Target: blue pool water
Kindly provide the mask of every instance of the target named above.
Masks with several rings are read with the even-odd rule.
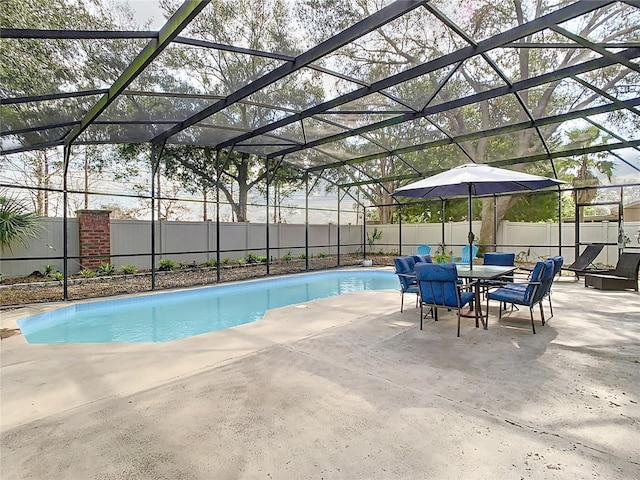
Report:
[[[69,343],[149,342],[163,342],[210,332],[259,320],[266,310],[342,294],[366,290],[398,289],[397,278],[391,271],[358,271],[340,271],[309,274],[190,290],[79,304],[26,318],[17,322],[27,341],[32,344]]]

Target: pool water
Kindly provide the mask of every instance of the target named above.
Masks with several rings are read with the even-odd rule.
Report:
[[[74,343],[149,342],[163,342],[214,331],[256,321],[262,318],[266,310],[352,292],[368,290],[398,289],[397,277],[391,271],[352,270],[308,274],[190,290],[79,304],[26,318],[16,322],[29,344]]]

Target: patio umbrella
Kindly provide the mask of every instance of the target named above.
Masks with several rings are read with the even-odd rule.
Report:
[[[472,197],[493,194],[537,190],[566,183],[560,180],[479,164],[464,164],[438,174],[396,189],[392,195],[422,198],[433,197],[438,197],[442,198],[460,196],[468,196],[469,212],[469,231],[468,240],[471,252],[475,236],[472,230]],[[472,268],[472,255],[470,255],[470,268]]]

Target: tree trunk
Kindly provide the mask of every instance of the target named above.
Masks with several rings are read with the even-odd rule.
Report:
[[[396,207],[386,205],[379,207],[379,218],[381,224],[392,224],[393,213]],[[385,190],[382,191],[381,199],[383,204],[389,204],[393,202],[391,195]]]
[[[485,251],[495,251],[494,245],[496,241],[494,234],[494,198],[482,198],[482,221],[480,234],[477,243],[485,246]],[[499,226],[506,213],[515,201],[515,198],[511,196],[496,197],[497,206],[495,211],[497,223]]]

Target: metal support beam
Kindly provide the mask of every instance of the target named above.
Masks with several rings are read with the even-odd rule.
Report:
[[[465,142],[488,137],[524,130],[532,127],[531,122],[521,122],[521,123],[509,125],[488,130],[482,130],[472,133],[412,146],[395,149],[390,152],[393,154],[401,154],[414,152],[451,144]],[[614,104],[606,104],[599,106],[590,108],[583,110],[566,112],[567,113],[535,120],[534,124],[538,127],[572,120],[614,111],[621,109]],[[326,164],[321,167],[311,167],[308,171],[340,167],[347,165],[353,165],[370,161],[388,156],[388,153],[384,152],[354,158],[349,160],[343,160],[330,164]],[[640,105],[640,98],[628,100],[622,102],[626,107],[631,106]],[[627,147],[632,147],[631,143],[624,139],[623,143],[628,143]],[[553,158],[553,153],[549,154]]]
[[[524,90],[543,85],[578,74],[609,66],[616,63],[608,59],[602,58],[563,68],[538,76],[516,82],[512,85],[502,86],[479,93],[428,107],[417,113],[412,112],[387,119],[355,129],[315,140],[302,146],[292,147],[267,155],[273,157],[296,152],[307,148],[311,148],[386,127],[418,119],[426,116],[440,113],[457,108],[515,93]],[[640,48],[634,48],[620,53],[621,56],[627,56],[634,58],[640,56]],[[529,128],[534,127],[537,123],[529,124]]]
[[[156,271],[155,263],[156,251],[156,227],[155,220],[156,214],[155,210],[156,200],[155,189],[156,175],[158,171],[160,159],[166,144],[164,142],[160,144],[152,144],[150,163],[151,163],[151,244],[151,289],[155,291]],[[159,212],[159,198],[158,201],[158,220],[160,220]]]
[[[562,256],[562,237],[563,239],[562,232],[562,191],[559,185],[557,188],[558,192],[558,255]]]
[[[67,146],[74,142],[91,124],[122,92],[133,80],[142,73],[145,69],[174,39],[211,0],[188,0],[183,3],[157,34],[157,38],[149,42],[109,89],[108,93],[101,98],[87,113],[81,121],[79,125],[69,132],[64,141]],[[162,143],[158,141],[152,143]]]
[[[366,206],[362,205],[363,211],[363,223],[362,238],[363,256],[363,260],[367,260],[367,253],[366,246],[367,244],[366,239],[367,232],[366,211]]]
[[[0,104],[7,105],[19,104],[43,101],[54,100],[69,98],[78,98],[86,96],[102,95],[108,93],[108,89],[97,89],[95,90],[91,90],[75,92],[67,92],[50,94],[33,96],[19,97],[0,99]]]
[[[582,46],[587,48],[605,57],[623,65],[632,70],[640,73],[640,66],[628,60],[628,59],[592,42],[581,36],[573,33],[557,25],[549,27],[553,30],[560,34],[569,38]]]
[[[270,230],[269,218],[270,214],[269,210],[270,190],[270,183],[271,179],[269,173],[269,159],[265,159],[265,174],[266,206],[265,228],[266,228],[265,236],[266,248],[266,274],[269,275],[270,271]],[[274,210],[276,207],[274,204]],[[275,170],[274,173],[275,176]]]
[[[53,39],[57,40],[78,39],[82,40],[89,39],[140,39],[157,38],[160,32],[154,31],[120,31],[76,30],[29,29],[0,28],[0,37],[4,38],[19,39]]]
[[[64,279],[63,284],[63,300],[69,300],[68,291],[68,284],[69,286],[68,277],[69,273],[68,264],[68,246],[69,242],[68,225],[68,168],[64,168],[63,175],[63,275]],[[63,153],[64,165],[68,165],[70,156],[70,146],[64,146]]]
[[[412,0],[406,0],[391,4],[325,41],[296,57],[295,61],[287,63],[262,76],[232,93],[223,99],[193,115],[174,127],[157,136],[154,141],[166,139],[192,126],[210,116],[287,76],[303,68],[345,45],[378,28],[385,25],[408,12],[416,8],[424,1]],[[215,148],[223,148],[231,144],[236,144],[245,139],[239,139],[219,145]]]
[[[220,221],[220,171],[221,173],[220,164],[220,150],[217,150],[216,153],[216,282],[219,283],[221,276],[221,267],[220,240],[221,236]]]
[[[398,253],[401,257],[402,255],[402,206],[398,206]]]
[[[305,271],[309,271],[309,192],[310,194],[309,185],[309,173],[305,172],[304,178],[305,182],[305,193],[306,191],[305,200]]]
[[[605,97],[609,100],[622,108],[626,108],[633,113],[640,116],[640,112],[638,109],[631,107],[627,107],[622,101],[603,90],[599,88],[584,80],[577,76],[571,76],[571,79],[577,82],[601,96]]]
[[[510,42],[518,40],[556,24],[563,22],[610,4],[613,0],[595,0],[588,2],[579,2],[557,10],[549,14],[479,42],[477,46],[469,46],[384,79],[374,83],[369,87],[364,87],[310,108],[300,113],[272,123],[235,138],[220,143],[217,147],[224,148],[228,145],[251,138],[326,111],[352,101],[394,86],[404,82],[449,66],[465,60],[480,53],[489,51]]]

